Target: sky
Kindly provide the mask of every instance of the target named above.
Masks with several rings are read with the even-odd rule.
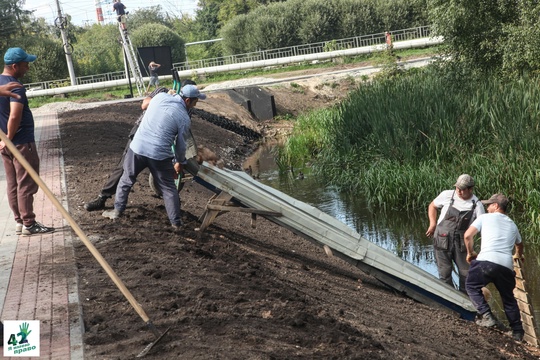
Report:
[[[161,5],[162,9],[174,16],[179,16],[183,14],[193,15],[196,9],[198,0],[123,0],[127,12],[147,7]],[[72,23],[78,26],[83,26],[97,23],[96,4],[96,0],[59,0],[61,10],[63,15],[70,15],[72,18]],[[33,10],[36,17],[40,17],[45,18],[47,22],[53,24],[58,15],[56,0],[26,0],[23,10]],[[99,2],[101,5],[105,23],[114,22],[115,18],[112,9],[113,0],[104,0]]]

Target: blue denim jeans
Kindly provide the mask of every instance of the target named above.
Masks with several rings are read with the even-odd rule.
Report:
[[[466,289],[469,296],[478,313],[482,315],[491,310],[487,302],[484,297],[481,288],[492,282],[500,294],[507,319],[512,330],[523,330],[519,308],[513,293],[516,284],[514,271],[504,266],[487,261],[481,261],[473,260],[470,266],[466,282]]]

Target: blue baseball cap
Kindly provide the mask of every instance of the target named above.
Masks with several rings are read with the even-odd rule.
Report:
[[[9,48],[6,52],[4,56],[4,61],[5,65],[10,65],[21,62],[32,62],[36,60],[38,56],[34,55],[31,55],[26,53],[22,48],[17,47],[15,48]]]
[[[194,85],[186,85],[181,89],[180,94],[181,96],[189,98],[197,98],[201,100],[205,100],[206,99],[206,95],[200,92],[198,88]]]

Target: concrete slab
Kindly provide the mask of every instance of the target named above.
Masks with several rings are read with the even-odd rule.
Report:
[[[275,97],[260,87],[252,86],[250,87],[235,88],[234,91],[241,95],[245,98],[249,100],[251,104],[250,111],[256,119],[261,120],[268,120],[273,118],[276,114],[276,110],[274,98]]]

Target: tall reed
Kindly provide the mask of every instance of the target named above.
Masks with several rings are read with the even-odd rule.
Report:
[[[451,187],[459,174],[468,173],[474,176],[477,182],[476,194],[484,198],[496,192],[502,192],[515,199],[514,214],[520,218],[525,230],[540,235],[540,193],[538,189],[540,174],[540,85],[533,79],[524,78],[510,83],[493,78],[459,83],[449,82],[440,69],[434,67],[416,72],[394,79],[361,84],[339,107],[312,113],[299,119],[294,131],[281,153],[281,160],[296,165],[310,161],[315,174],[323,175],[328,183],[361,194],[370,204],[384,207],[416,209],[425,208],[440,191]]]

